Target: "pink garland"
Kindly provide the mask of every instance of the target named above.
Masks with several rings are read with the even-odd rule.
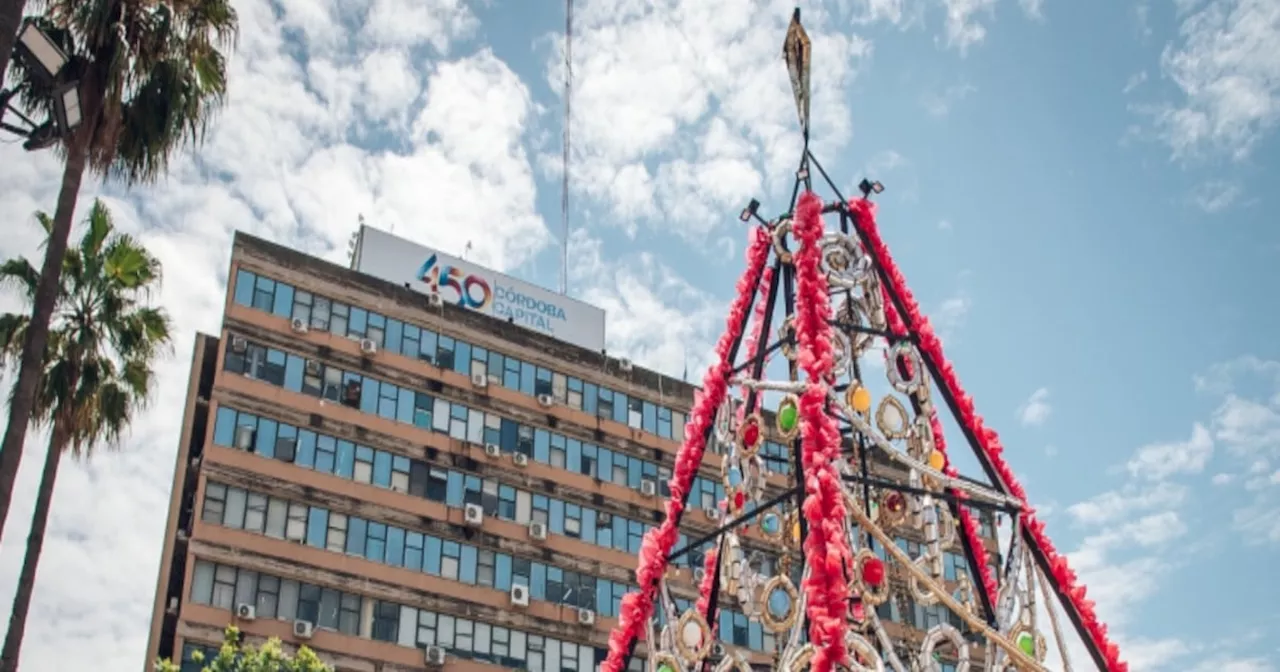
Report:
[[[701,464],[706,445],[707,430],[714,421],[714,416],[727,394],[729,377],[733,367],[729,357],[730,348],[741,336],[756,286],[753,281],[761,273],[770,251],[770,235],[762,228],[756,227],[746,253],[747,265],[736,286],[737,295],[730,307],[725,330],[716,346],[716,361],[705,373],[701,391],[696,396],[687,426],[684,442],[676,457],[672,478],[669,483],[670,493],[663,522],[644,536],[639,554],[637,581],[640,589],[624,596],[620,606],[618,623],[610,636],[608,656],[601,666],[601,672],[621,672],[631,643],[639,639],[644,624],[651,616],[660,578],[664,575],[668,564],[668,556],[679,535],[678,524],[684,509],[683,503]]]
[[[802,427],[802,450],[806,494],[803,511],[808,527],[804,547],[809,573],[802,586],[806,593],[810,640],[816,649],[811,668],[814,672],[829,672],[847,659],[845,639],[849,598],[845,570],[852,558],[844,527],[846,516],[838,475],[834,465],[840,456],[840,435],[833,419],[827,411],[828,379],[833,371],[834,357],[829,324],[831,313],[827,284],[819,269],[820,244],[824,231],[821,215],[821,201],[814,193],[806,192],[800,198],[792,231],[799,244],[794,259],[797,286],[796,325],[799,364],[806,374],[806,389],[799,401],[799,414],[804,420]]]
[[[869,252],[884,272],[887,282],[902,300],[906,313],[906,326],[914,327],[919,339],[919,348],[938,368],[940,382],[955,399],[960,411],[960,421],[976,438],[980,448],[1011,495],[1021,501],[1024,507],[1023,526],[1033,542],[1047,558],[1058,590],[1067,597],[1094,644],[1104,655],[1107,672],[1128,672],[1128,665],[1121,660],[1118,646],[1107,638],[1107,627],[1098,619],[1094,602],[1086,597],[1086,591],[1064,557],[1058,552],[1045,532],[1044,523],[1036,518],[1034,509],[1027,503],[1026,492],[1003,457],[1003,447],[996,432],[986,426],[982,417],[976,412],[973,400],[963,389],[951,363],[945,358],[941,343],[907,286],[904,278],[877,229],[873,204],[862,198],[850,202],[855,216],[855,222],[866,238]],[[941,425],[934,424],[935,434],[942,436],[937,431]],[[886,300],[886,307],[893,305]]]
[[[699,585],[699,596],[696,603],[697,612],[704,615],[713,632],[717,631],[714,625],[715,614],[711,611],[710,595],[715,579],[715,571],[718,558],[718,548],[714,547],[704,555],[704,575]]]

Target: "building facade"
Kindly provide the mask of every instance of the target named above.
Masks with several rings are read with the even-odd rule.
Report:
[[[693,397],[691,385],[510,324],[244,234],[236,235],[221,332],[196,338],[146,661],[169,657],[193,671],[192,653],[215,648],[226,625],[235,624],[251,641],[276,636],[290,646],[306,644],[341,672],[520,669],[589,672],[602,660],[622,595],[631,589],[642,535],[661,520],[667,484]],[[722,493],[719,455],[708,453],[683,521],[681,545],[718,527],[713,509]],[[719,637],[768,670],[774,641],[727,601],[719,616]],[[905,637],[948,617],[944,608],[889,602],[880,609],[895,636]],[[693,601],[703,553],[693,551],[677,560],[670,585],[677,599]],[[791,488],[786,447],[772,440],[763,449],[777,467],[770,488]],[[778,550],[750,530],[743,542],[760,564],[776,563]],[[945,560],[945,578],[953,582],[965,569],[957,548]]]

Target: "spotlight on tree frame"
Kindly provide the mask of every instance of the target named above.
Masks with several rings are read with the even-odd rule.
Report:
[[[864,179],[859,183],[858,188],[862,193],[864,198],[868,198],[872,194],[881,194],[884,190],[884,186],[878,181],[873,182],[866,179]]]
[[[55,42],[31,19],[24,21],[17,40],[16,50],[26,66],[30,69],[36,77],[48,83],[53,82],[70,59]]]
[[[759,201],[755,199],[752,199],[744,210],[740,213],[740,219],[743,223],[749,221],[757,212],[760,205]]]

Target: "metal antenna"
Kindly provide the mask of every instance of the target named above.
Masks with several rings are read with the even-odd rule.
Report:
[[[570,174],[571,128],[572,60],[573,0],[566,0],[565,5],[564,79],[563,102],[563,116],[562,143],[563,147],[562,166],[562,226],[560,294],[567,294],[568,276],[568,250],[570,227]]]

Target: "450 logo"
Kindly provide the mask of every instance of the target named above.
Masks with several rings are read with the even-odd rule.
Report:
[[[492,302],[493,292],[487,281],[475,275],[464,275],[462,270],[458,268],[439,264],[437,255],[433,253],[419,269],[418,276],[421,281],[427,284],[432,292],[440,295],[442,299],[453,302],[462,307],[478,311],[483,310]],[[451,296],[443,292],[446,288],[450,290]]]

